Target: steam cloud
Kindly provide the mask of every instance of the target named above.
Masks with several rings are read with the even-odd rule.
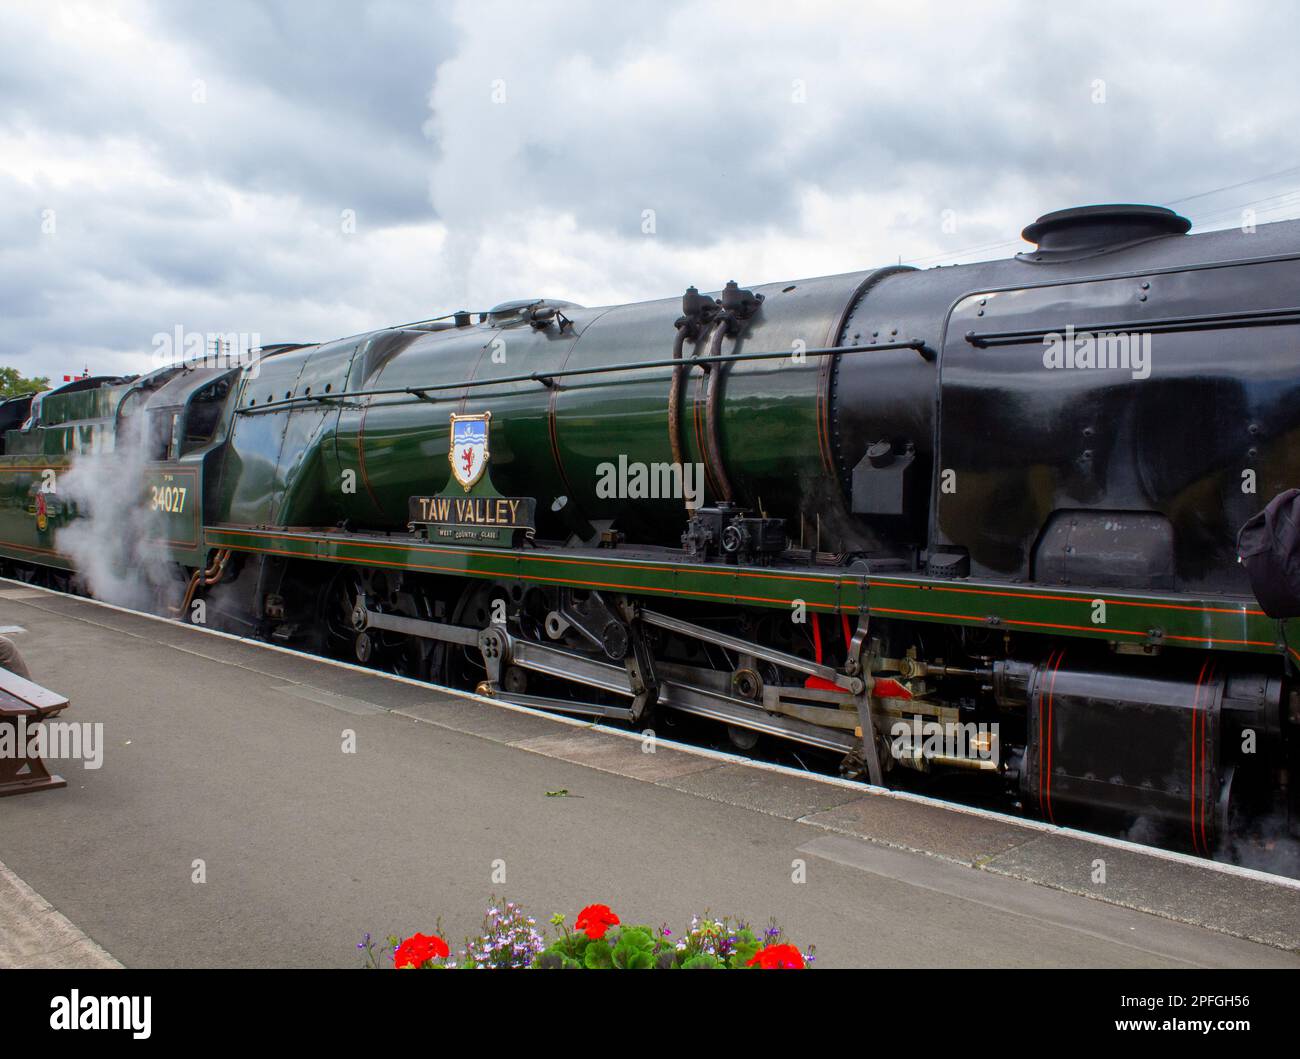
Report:
[[[159,542],[165,537],[163,516],[149,506],[142,484],[148,457],[145,413],[141,412],[119,421],[114,448],[75,455],[70,469],[57,479],[57,499],[61,508],[72,507],[76,517],[56,533],[56,548],[73,561],[79,581],[94,598],[131,609],[156,611],[163,589],[175,584]]]

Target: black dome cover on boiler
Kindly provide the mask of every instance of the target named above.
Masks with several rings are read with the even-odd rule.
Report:
[[[1188,219],[1164,207],[1139,204],[1101,204],[1060,210],[1042,216],[1023,230],[1022,238],[1039,246],[1037,251],[1018,254],[1017,259],[1030,262],[1065,261],[1105,253],[1157,238],[1185,234],[1192,225]]]

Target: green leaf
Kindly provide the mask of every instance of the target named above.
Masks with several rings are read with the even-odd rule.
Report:
[[[583,964],[588,969],[613,969],[612,951],[608,943],[600,939],[596,939],[589,942],[583,955]]]
[[[629,926],[621,929],[613,953],[613,962],[615,967],[628,969],[639,965],[635,962],[638,957],[644,956],[650,963],[639,964],[645,966],[653,965],[653,955],[655,947],[655,938],[649,927],[641,926]]]
[[[14,367],[0,367],[0,399],[6,399],[12,397],[45,390],[50,385],[47,377],[24,378]]]
[[[710,954],[700,954],[689,958],[681,964],[681,969],[722,969],[723,965],[718,958]]]

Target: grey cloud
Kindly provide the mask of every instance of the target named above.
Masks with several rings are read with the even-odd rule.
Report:
[[[102,366],[136,364],[154,332],[171,328],[259,331],[267,341],[321,337],[535,293],[600,300],[663,296],[689,283],[757,282],[918,257],[923,263],[1011,253],[1019,229],[1040,212],[1082,202],[1172,199],[1293,166],[1299,13],[1285,2],[1220,6],[1032,3],[733,6],[719,4],[297,3],[122,0],[103,27],[66,26],[40,3],[0,10],[0,178],[0,362],[55,375],[85,357]],[[1258,199],[1294,216],[1300,204],[1275,198],[1300,183],[1295,176],[1189,202],[1191,216],[1231,224],[1239,204]],[[41,234],[41,210],[57,210],[58,236]],[[341,210],[356,210],[357,234],[340,231]],[[645,209],[656,211],[653,238],[641,232]],[[191,100],[195,78],[206,82],[206,103]],[[945,209],[960,220],[954,232],[940,228]],[[1096,82],[1105,81],[1105,103],[1092,102]]]
[[[173,2],[122,9],[124,20],[145,39],[135,55],[115,56],[106,48],[104,65],[88,60],[73,42],[24,12],[0,14],[15,21],[0,40],[0,97],[6,99],[7,121],[25,128],[67,130],[94,142],[117,136],[138,137],[155,148],[162,163],[181,174],[212,174],[248,189],[297,195],[365,213],[373,224],[429,218],[426,171],[436,151],[422,132],[427,98],[438,64],[454,50],[454,29],[435,9],[405,4],[280,4],[237,0],[220,4]],[[194,102],[194,82],[203,81],[206,102]]]

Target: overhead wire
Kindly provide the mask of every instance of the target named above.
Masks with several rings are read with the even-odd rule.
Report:
[[[1017,238],[979,244],[953,250],[901,260],[901,264],[924,265],[932,262],[951,261],[957,264],[957,259],[976,253],[1014,247],[1024,241]],[[1162,203],[1166,208],[1256,184],[1300,173],[1300,164],[1268,174],[1199,192]],[[1188,217],[1196,228],[1224,219],[1242,210],[1277,200],[1284,200],[1300,193],[1300,188],[1294,188],[1285,192],[1254,200],[1216,208],[1207,213]],[[1266,207],[1263,212],[1280,209],[1293,203],[1279,202],[1275,206]],[[1300,205],[1298,198],[1295,205]]]

